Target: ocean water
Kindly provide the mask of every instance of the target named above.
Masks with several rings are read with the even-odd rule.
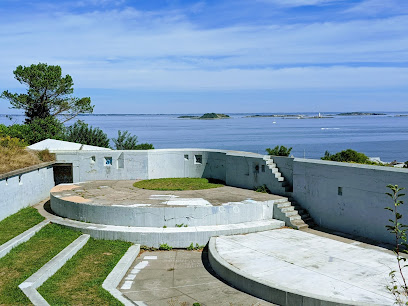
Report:
[[[320,158],[326,150],[332,153],[349,148],[362,152],[371,157],[379,157],[384,161],[408,161],[408,116],[396,116],[397,113],[389,113],[384,116],[337,116],[333,118],[321,119],[247,118],[247,114],[232,114],[231,119],[213,120],[202,120],[178,119],[178,114],[170,115],[88,115],[77,117],[93,126],[99,127],[107,133],[110,138],[117,136],[117,130],[127,130],[138,137],[139,142],[146,142],[153,143],[156,148],[200,148],[223,149],[254,152],[264,154],[266,148],[281,145],[293,147],[292,153],[295,157]],[[11,124],[10,120],[0,114],[0,123]],[[24,117],[14,117],[12,122],[21,122]],[[398,113],[407,115],[408,113]]]

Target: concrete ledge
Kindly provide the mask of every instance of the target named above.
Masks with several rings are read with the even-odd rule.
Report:
[[[132,245],[127,251],[107,277],[103,283],[102,287],[118,300],[126,306],[130,306],[135,305],[127,299],[117,288],[117,287],[138,255],[140,251],[140,245]]]
[[[45,220],[40,223],[29,229],[0,246],[0,258],[4,257],[7,254],[15,247],[27,241],[41,229],[46,225],[50,223],[50,221],[49,220]]]
[[[53,223],[61,225],[88,234],[97,239],[112,240],[120,240],[158,248],[161,244],[166,243],[175,248],[187,248],[191,243],[195,244],[204,245],[208,243],[209,239],[213,236],[227,235],[244,234],[274,229],[280,228],[285,225],[283,221],[273,219],[225,225],[211,226],[184,227],[180,228],[144,227],[136,227],[105,225],[92,223],[88,223],[67,219],[51,214],[44,210],[42,206],[38,206],[39,212]]]
[[[54,161],[50,161],[52,162],[46,162],[31,166],[15,170],[2,174],[0,174],[0,180],[19,175],[29,172],[39,169],[51,166],[55,164],[56,162]]]
[[[216,248],[216,238],[211,238],[209,242],[208,251],[209,261],[212,268],[216,273],[218,275],[228,283],[245,292],[270,302],[280,305],[294,305],[292,306],[303,305],[330,306],[339,305],[350,305],[341,300],[328,298],[311,294],[307,295],[299,292],[294,292],[290,289],[276,284],[271,284],[267,281],[261,282],[257,279],[231,265],[220,256]],[[370,304],[353,302],[352,305],[371,305]]]
[[[46,280],[54,274],[71,258],[85,245],[90,237],[89,235],[82,235],[69,245],[53,258],[41,268],[22,283],[18,286],[23,292],[30,300],[34,305],[49,305],[44,298],[40,295],[36,289],[42,285]]]

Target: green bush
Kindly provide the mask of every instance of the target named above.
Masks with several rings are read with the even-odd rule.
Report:
[[[284,146],[277,146],[272,149],[271,148],[267,148],[266,150],[268,154],[268,155],[281,156],[289,156],[290,153],[292,149],[292,147],[288,148]]]
[[[82,121],[79,120],[72,125],[68,127],[64,136],[64,140],[77,143],[96,146],[109,148],[109,139],[106,133],[104,133],[101,129],[90,126]]]
[[[325,160],[327,160],[341,162],[352,162],[364,164],[372,164],[372,162],[370,162],[368,157],[364,154],[351,149],[347,149],[342,151],[335,154],[331,154],[327,151],[326,151],[324,156],[320,159]]]
[[[165,244],[161,244],[159,247],[159,250],[168,250],[166,251],[172,250],[172,247],[170,246],[166,243]]]
[[[53,117],[48,117],[43,119],[41,118],[34,119],[31,123],[25,124],[15,124],[8,126],[3,125],[5,124],[0,125],[0,136],[9,136],[13,138],[18,138],[23,140],[30,145],[37,142],[47,139],[58,139],[62,140],[64,137],[63,133],[64,127],[62,123],[57,119]]]
[[[112,140],[115,145],[115,149],[118,150],[143,150],[154,149],[153,145],[147,143],[137,144],[137,136],[132,135],[127,131],[121,132],[123,131],[118,130],[118,137],[116,138],[112,138]]]

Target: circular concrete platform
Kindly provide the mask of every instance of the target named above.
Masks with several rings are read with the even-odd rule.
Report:
[[[286,198],[239,188],[226,186],[212,189],[190,191],[162,191],[146,190],[133,187],[134,181],[92,181],[90,182],[58,185],[51,190],[51,209],[59,216],[79,221],[110,225],[146,227],[177,227],[200,226],[223,225],[265,220],[273,219],[273,210],[274,204],[286,201]]]

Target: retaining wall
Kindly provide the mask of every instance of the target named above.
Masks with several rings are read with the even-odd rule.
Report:
[[[302,207],[307,209],[314,220],[318,225],[333,230],[367,238],[386,243],[393,243],[395,238],[386,230],[385,226],[390,224],[388,220],[392,218],[392,214],[383,208],[393,206],[392,200],[384,193],[390,190],[385,187],[389,184],[397,185],[408,188],[408,169],[403,169],[344,163],[319,160],[295,159],[293,165],[293,197]],[[405,196],[406,204],[399,207],[399,211],[403,216],[402,223],[408,224],[408,207],[407,196]]]
[[[10,172],[6,174],[0,175],[0,220],[3,219],[25,207],[33,205],[47,198],[50,190],[54,185],[54,180],[52,163],[45,163],[40,165]]]

